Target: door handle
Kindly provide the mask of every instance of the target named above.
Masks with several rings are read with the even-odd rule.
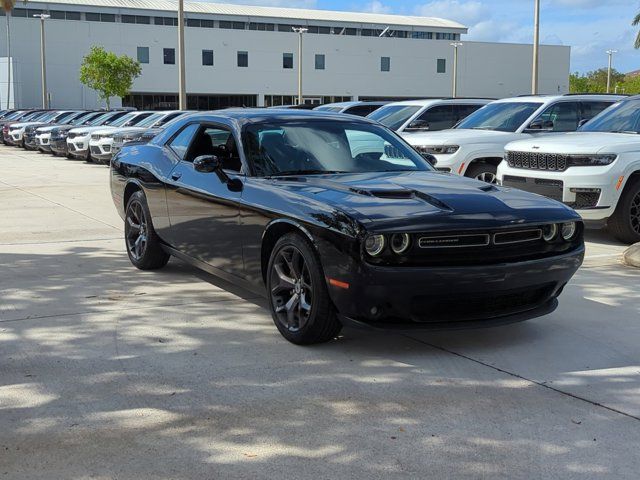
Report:
[[[180,172],[175,172],[171,174],[171,176],[172,180],[176,181],[180,179],[182,177],[182,173]]]

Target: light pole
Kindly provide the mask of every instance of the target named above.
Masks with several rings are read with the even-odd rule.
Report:
[[[42,94],[42,108],[45,109],[49,108],[48,93],[47,89],[46,68],[46,60],[45,37],[45,20],[51,17],[47,14],[36,14],[32,16],[40,19],[41,47],[41,72]]]
[[[302,86],[302,66],[303,44],[303,34],[307,32],[309,28],[299,27],[292,27],[292,30],[299,34],[298,57],[298,104],[302,105],[303,101]]]
[[[184,29],[184,0],[178,0],[178,57],[179,79],[179,110],[187,110],[186,84],[185,63]]]
[[[540,8],[540,0],[534,0],[535,4],[534,9],[534,29],[533,52],[532,81],[532,94],[536,96],[539,92],[539,54]]]
[[[458,89],[457,84],[457,80],[458,74],[457,76],[458,62],[458,47],[460,47],[464,44],[461,42],[454,42],[449,45],[454,46],[454,53],[453,72],[453,76],[452,97],[457,99],[457,91]]]
[[[11,108],[10,107],[11,87],[11,73],[12,68],[11,57],[11,46],[10,23],[10,19],[11,11],[10,9],[5,12],[6,18],[7,40],[7,103],[7,109]],[[15,108],[15,101],[14,106]]]
[[[612,72],[612,59],[614,54],[618,52],[617,50],[614,50],[610,49],[612,50],[607,50],[606,52],[608,56],[608,63],[607,84],[607,88],[606,93],[610,93],[611,80]]]

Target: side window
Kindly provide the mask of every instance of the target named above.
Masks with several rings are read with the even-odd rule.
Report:
[[[438,105],[429,109],[412,122],[406,130],[411,131],[421,130],[424,131],[437,131],[451,128],[457,121],[457,117],[454,111],[453,105]]]
[[[559,102],[547,108],[538,118],[545,122],[553,122],[553,127],[551,131],[558,132],[569,132],[577,130],[579,121],[579,111],[577,102]]]
[[[586,101],[582,103],[582,114],[581,119],[585,120],[589,120],[596,116],[614,103],[606,102],[596,102]]]
[[[355,106],[348,109],[344,113],[358,116],[365,117],[378,108],[378,106],[366,105],[358,105],[360,106]]]
[[[198,129],[200,125],[194,124],[190,124],[177,134],[169,144],[169,146],[176,154],[181,160],[185,160],[185,155],[188,148],[195,133]]]
[[[210,126],[200,126],[192,141],[186,154],[183,160],[191,162],[196,158],[203,155],[214,155],[218,157],[222,163],[222,169],[237,172],[241,172],[242,166],[236,142],[230,130],[225,128]]]
[[[463,120],[465,118],[483,106],[484,105],[479,105],[472,104],[468,105],[457,105],[456,110],[457,108],[457,121]]]

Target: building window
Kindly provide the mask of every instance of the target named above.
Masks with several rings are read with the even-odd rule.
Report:
[[[286,69],[293,69],[293,54],[291,53],[284,53],[283,56],[283,68]]]
[[[219,23],[219,27],[222,29],[241,29],[241,30],[245,29],[245,24],[244,22],[224,21],[221,20]]]
[[[155,17],[154,22],[157,25],[173,26],[177,26],[178,22],[177,18],[167,17]]]
[[[139,47],[141,46],[137,47],[137,60],[142,64],[148,64],[149,62],[149,47]]]
[[[325,55],[323,54],[316,54],[315,57],[315,69],[318,70],[325,70]]]
[[[164,64],[169,65],[174,65],[175,63],[175,49],[173,48],[164,48],[163,51],[163,58]]]
[[[214,64],[214,54],[213,50],[202,50],[202,65],[205,66],[213,66]]]
[[[79,12],[73,12],[70,11],[66,12],[66,19],[69,20],[81,20],[81,13]]]
[[[253,22],[249,24],[249,30],[260,31],[274,31],[275,29],[275,24],[271,23],[255,23]]]
[[[62,19],[62,20],[66,19],[66,12],[64,11],[59,11],[51,10],[49,13],[52,19]]]
[[[246,51],[238,51],[237,54],[237,66],[240,67],[248,67],[248,52]]]
[[[437,73],[446,73],[446,59],[437,59]]]
[[[390,57],[381,57],[381,71],[384,72],[388,72],[390,71],[391,61]]]
[[[115,14],[108,14],[94,13],[88,12],[84,14],[87,21],[102,22],[114,23],[116,20]]]

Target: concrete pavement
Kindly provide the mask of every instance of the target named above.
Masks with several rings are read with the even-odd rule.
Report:
[[[624,247],[601,233],[589,234],[588,260],[563,295],[560,309],[548,317],[506,327],[464,332],[396,334],[346,330],[337,342],[309,348],[295,347],[280,338],[261,299],[174,260],[161,272],[140,272],[129,265],[122,238],[121,222],[112,205],[107,185],[107,168],[0,146],[0,479],[91,479],[364,478],[522,478],[637,478],[640,465],[640,315],[639,270],[624,266],[620,260]]]

